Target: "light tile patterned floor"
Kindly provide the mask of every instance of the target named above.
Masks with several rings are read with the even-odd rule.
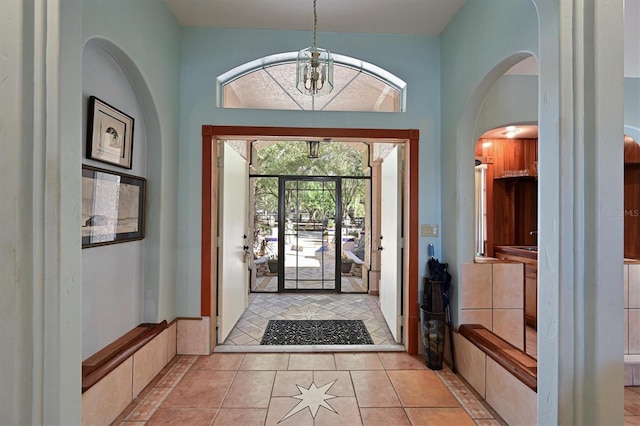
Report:
[[[451,425],[503,425],[447,367],[439,371],[433,371],[426,368],[421,357],[395,352],[368,353],[276,354],[215,353],[209,356],[177,356],[116,420],[114,425],[168,425],[173,424],[196,425],[401,425],[424,424]]]
[[[242,316],[225,341],[223,346],[235,345],[248,346],[258,346],[263,335],[269,320],[303,320],[307,319],[320,320],[331,320],[338,319],[363,321],[375,345],[394,345],[395,341],[378,306],[378,298],[367,294],[316,294],[286,293],[282,294],[252,293],[249,297],[249,306]],[[220,345],[218,350],[225,350]],[[264,345],[261,349],[268,350]],[[376,350],[375,347],[368,350]]]
[[[240,426],[263,425],[403,425],[422,424],[447,425],[505,425],[464,382],[445,365],[441,371],[427,370],[421,357],[396,352],[358,353],[287,354],[283,353],[216,353],[209,356],[176,356],[115,420],[112,425],[130,426],[155,425],[236,425]],[[625,426],[640,426],[640,387],[625,387]]]

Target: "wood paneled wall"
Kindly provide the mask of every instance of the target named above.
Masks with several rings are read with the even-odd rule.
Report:
[[[537,245],[537,234],[530,235],[531,231],[537,231],[537,208],[538,204],[537,165],[538,158],[537,139],[480,139],[476,145],[475,157],[488,165],[487,176],[487,218],[488,224],[487,247],[487,256],[493,256],[493,245]]]
[[[640,259],[640,147],[635,141],[625,141],[624,148],[624,212],[617,212],[612,208],[609,213],[613,215],[620,214],[624,215],[624,254],[625,258]]]

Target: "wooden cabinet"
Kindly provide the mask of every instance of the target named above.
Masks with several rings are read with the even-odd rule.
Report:
[[[486,182],[486,213],[487,221],[486,256],[494,256],[494,246],[503,245],[537,245],[537,234],[531,231],[537,231],[538,185],[537,179],[538,143],[537,139],[480,139],[476,145],[475,157],[487,165]]]
[[[537,329],[537,261],[534,263],[525,263],[525,324]]]
[[[620,214],[624,216],[624,257],[629,258],[640,259],[640,146],[634,141],[629,141],[625,140],[624,147],[624,210],[621,212],[612,211],[614,215]]]
[[[480,139],[477,145],[476,152],[476,157],[488,164],[493,164],[493,174],[495,179],[523,176],[533,177],[537,176],[538,147],[538,143],[537,139]]]

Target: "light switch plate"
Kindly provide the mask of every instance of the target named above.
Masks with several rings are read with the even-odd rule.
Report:
[[[437,237],[438,235],[438,225],[428,224],[422,224],[421,227],[421,236],[426,237]]]

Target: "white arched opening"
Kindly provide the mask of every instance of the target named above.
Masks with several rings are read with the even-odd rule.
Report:
[[[331,93],[321,96],[310,96],[300,93],[296,87],[296,61],[298,52],[286,52],[257,59],[236,67],[219,76],[217,80],[217,105],[224,108],[277,109],[290,110],[394,112],[404,112],[406,107],[406,83],[398,77],[375,65],[348,56],[333,54],[334,70],[334,88]]]

